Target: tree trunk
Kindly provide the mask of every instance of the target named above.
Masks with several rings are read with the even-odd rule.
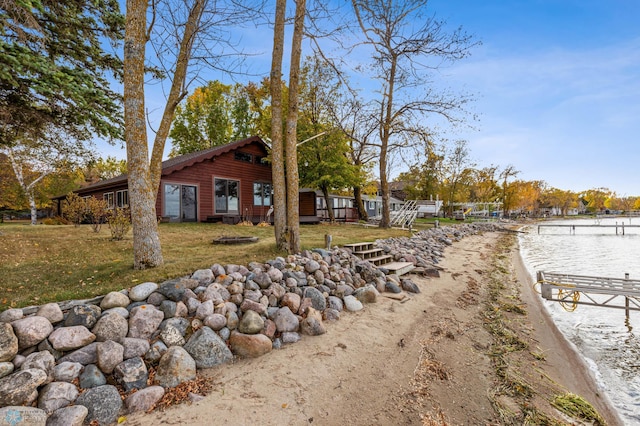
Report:
[[[280,250],[288,250],[286,225],[287,221],[287,203],[286,184],[284,164],[284,151],[282,125],[282,69],[286,0],[276,0],[276,13],[274,31],[274,40],[270,78],[270,88],[272,113],[271,122],[272,177],[274,193],[274,228],[276,247]]]
[[[31,225],[37,225],[37,208],[35,198],[35,196],[32,189],[26,193],[28,194],[27,195],[29,200],[30,209],[31,221]]]
[[[289,245],[288,252],[292,254],[300,252],[299,217],[299,181],[297,151],[298,90],[301,55],[301,46],[304,29],[304,22],[306,11],[306,0],[296,0],[296,10],[294,24],[294,30],[292,40],[289,82],[288,110],[286,128],[286,142],[285,146],[286,154],[287,198],[287,222],[289,238]]]
[[[146,127],[144,91],[144,80],[147,0],[127,0],[124,53],[124,91],[125,137],[127,149],[127,157],[130,200],[133,234],[134,269],[143,269],[163,265],[163,259],[157,225],[157,219],[155,207],[156,192],[150,175]]]
[[[393,120],[393,100],[397,62],[397,57],[392,57],[391,62],[390,71],[387,80],[388,86],[386,94],[386,101],[383,105],[383,124],[381,134],[381,145],[379,166],[380,182],[382,201],[382,216],[380,224],[381,228],[390,228],[390,218],[389,189],[387,175],[387,168],[388,146],[391,133],[391,128]]]
[[[324,186],[322,186],[321,191],[322,191],[325,202],[327,208],[327,212],[329,217],[330,222],[335,222],[335,214],[333,208],[333,206],[330,199],[329,194],[328,188]]]
[[[366,221],[368,220],[368,214],[365,208],[364,203],[362,199],[362,189],[359,185],[353,188],[354,193],[354,197],[358,214],[359,219]]]

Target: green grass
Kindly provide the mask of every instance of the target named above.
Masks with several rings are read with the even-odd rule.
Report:
[[[198,269],[210,267],[214,263],[227,264],[231,263],[246,264],[252,261],[263,262],[286,254],[276,251],[273,227],[254,227],[197,223],[160,223],[160,235],[165,263],[162,267],[143,271],[133,270],[132,238],[131,233],[122,241],[111,241],[108,227],[104,226],[99,233],[93,233],[89,225],[77,227],[68,225],[32,226],[22,223],[0,223],[0,311],[8,308],[42,304],[47,302],[89,298],[125,288],[147,281],[161,282],[171,278],[187,275]],[[355,225],[302,225],[301,230],[302,249],[324,247],[324,234],[332,234],[334,246],[396,236],[409,236],[409,231],[366,228]],[[242,245],[213,245],[212,240],[224,236],[259,236],[258,243]]]

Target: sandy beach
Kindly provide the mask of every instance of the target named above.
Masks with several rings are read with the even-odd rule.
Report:
[[[327,324],[328,333],[317,337],[308,337],[256,359],[243,359],[204,372],[213,384],[211,392],[199,402],[174,406],[162,411],[127,415],[125,425],[212,425],[216,424],[261,425],[484,425],[521,424],[526,419],[553,419],[561,424],[593,424],[565,416],[549,403],[557,393],[569,392],[579,395],[592,404],[609,426],[622,424],[605,397],[597,388],[585,365],[551,322],[534,291],[518,254],[514,235],[502,233],[488,233],[468,237],[446,249],[440,278],[412,277],[422,291],[401,302],[386,293],[357,313],[343,312],[340,320]],[[493,324],[497,318],[510,338],[519,344],[495,357],[500,348]]]

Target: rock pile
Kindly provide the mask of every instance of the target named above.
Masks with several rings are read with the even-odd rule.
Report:
[[[402,279],[359,259],[347,250],[336,248],[330,251],[319,249],[262,263],[252,262],[247,265],[214,265],[207,269],[196,270],[190,277],[177,278],[159,284],[146,282],[124,291],[108,293],[98,304],[78,304],[64,313],[56,302],[40,306],[33,315],[26,316],[22,309],[9,309],[0,314],[0,419],[28,420],[28,424],[77,425],[94,421],[100,424],[113,424],[120,413],[147,410],[162,398],[166,389],[195,378],[197,369],[211,367],[229,362],[235,356],[258,357],[284,345],[299,341],[302,335],[319,335],[326,332],[325,322],[338,320],[342,312],[362,310],[363,304],[375,302],[380,292],[420,292],[411,279]],[[412,237],[376,241],[378,245],[399,260],[409,261],[424,268],[434,268],[445,246],[467,235],[494,229],[493,225],[484,224],[434,229],[417,233]],[[153,385],[148,387],[150,365],[156,370]],[[121,398],[120,389],[128,396]]]

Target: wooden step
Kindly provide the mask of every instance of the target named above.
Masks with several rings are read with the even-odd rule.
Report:
[[[412,262],[392,262],[380,266],[386,269],[392,274],[402,275],[407,273],[411,271],[415,268]]]
[[[381,256],[364,259],[373,264],[377,266],[382,266],[386,267],[386,264],[388,264],[392,261],[393,257],[390,255],[381,255]]]
[[[383,250],[381,249],[372,249],[368,250],[355,252],[353,254],[365,260],[381,256],[383,254]]]
[[[358,252],[360,252],[368,250],[373,249],[373,242],[365,242],[361,243],[358,243],[346,244],[342,247],[345,248],[351,249],[354,254]]]

